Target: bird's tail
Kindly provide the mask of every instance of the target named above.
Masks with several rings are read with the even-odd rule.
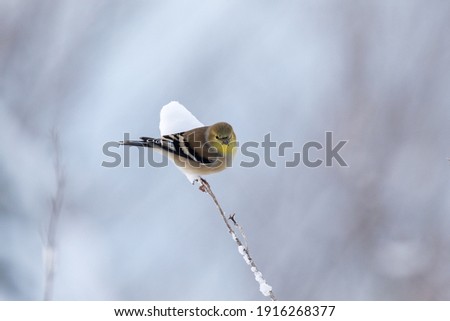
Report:
[[[156,139],[149,137],[140,137],[140,141],[136,140],[132,140],[120,141],[119,143],[122,145],[134,146],[141,147],[147,147],[152,148],[157,140],[158,139]]]

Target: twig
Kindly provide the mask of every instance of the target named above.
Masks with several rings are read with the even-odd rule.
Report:
[[[218,210],[229,232],[233,239],[236,243],[238,247],[239,252],[243,257],[247,264],[251,266],[251,270],[254,274],[256,280],[260,286],[260,292],[265,296],[269,296],[273,302],[277,300],[272,290],[272,287],[267,283],[262,274],[257,267],[253,259],[250,255],[249,250],[247,244],[247,240],[244,233],[242,228],[237,222],[235,218],[235,214],[229,216],[229,218],[238,229],[239,229],[240,233],[244,239],[246,245],[245,247],[229,223],[224,212],[211,188],[208,182],[201,177],[200,182],[200,190],[210,195]]]
[[[235,218],[236,214],[234,213],[228,217],[229,220],[233,222],[234,226],[238,229],[240,233],[243,238],[245,244],[245,248],[248,250],[249,250],[247,238],[241,225],[237,222]]]
[[[61,166],[59,137],[55,129],[52,133],[52,142],[55,153],[55,158],[54,169],[56,176],[56,193],[51,200],[51,212],[48,230],[47,233],[47,238],[44,251],[45,274],[44,293],[44,300],[51,300],[53,293],[55,269],[56,238],[57,227],[60,216],[64,195],[65,179],[64,172]]]

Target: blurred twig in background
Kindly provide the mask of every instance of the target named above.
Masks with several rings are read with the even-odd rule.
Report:
[[[52,138],[52,144],[55,154],[54,170],[56,179],[56,191],[51,200],[51,210],[46,242],[44,249],[45,278],[44,291],[44,300],[52,300],[55,269],[56,239],[56,235],[58,223],[60,216],[64,196],[65,178],[64,171],[61,165],[61,153],[58,132],[53,129],[51,140]]]

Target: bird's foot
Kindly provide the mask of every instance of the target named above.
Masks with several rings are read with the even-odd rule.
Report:
[[[210,191],[210,187],[209,183],[206,180],[201,177],[196,180],[200,185],[199,188],[200,191],[204,192],[208,192],[209,189]]]

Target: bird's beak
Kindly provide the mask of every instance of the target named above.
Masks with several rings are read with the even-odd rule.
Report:
[[[229,145],[230,141],[230,139],[225,139],[222,141],[224,143],[222,144]]]

